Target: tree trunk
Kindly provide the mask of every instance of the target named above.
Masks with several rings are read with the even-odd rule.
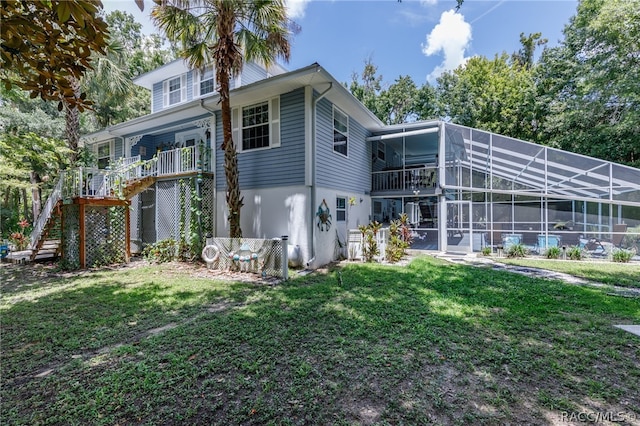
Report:
[[[236,69],[240,56],[234,41],[235,16],[232,2],[221,2],[217,26],[218,40],[214,48],[214,54],[221,106],[223,134],[224,167],[227,187],[226,194],[226,199],[229,215],[230,238],[242,238],[242,232],[240,222],[240,214],[243,203],[239,186],[239,175],[236,146],[233,140],[231,111],[229,89],[231,73]]]
[[[239,175],[236,146],[233,140],[231,117],[231,110],[229,96],[229,73],[224,70],[220,70],[217,74],[220,88],[223,135],[223,142],[222,147],[224,154],[224,167],[227,187],[226,194],[226,198],[229,214],[228,218],[231,238],[238,238],[242,237],[242,232],[240,222],[240,214],[243,203],[243,198],[241,197],[239,185]],[[222,94],[226,92],[226,96]]]
[[[40,186],[41,180],[39,174],[31,170],[30,175],[30,182],[32,186],[32,204],[33,222],[35,223],[40,214],[41,210],[41,191]]]
[[[23,206],[23,218],[28,220],[29,218],[29,214],[28,201],[27,192],[25,188],[22,188],[20,191],[22,196]]]
[[[68,145],[72,152],[70,157],[72,166],[74,166],[78,159],[79,134],[80,130],[79,112],[77,107],[65,102],[64,105],[65,109],[66,129],[66,133]],[[71,77],[70,83],[76,97],[79,98],[80,94],[80,83],[78,79]]]

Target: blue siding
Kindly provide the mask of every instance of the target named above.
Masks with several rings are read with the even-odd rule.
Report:
[[[244,64],[241,76],[241,82],[242,86],[244,86],[266,78],[267,74],[266,70],[259,66],[253,62],[249,62]]]
[[[140,147],[145,147],[146,153],[145,155],[141,156],[141,160],[146,160],[151,159],[156,152],[156,149],[153,136],[145,135],[140,140],[136,145],[131,148],[131,155],[133,156],[140,155]]]
[[[186,92],[187,97],[186,101],[190,101],[194,99],[193,92],[193,71],[189,71],[187,74],[186,82],[187,86],[187,94]]]
[[[162,110],[163,104],[163,82],[153,84],[153,88],[152,99],[153,105],[152,110],[155,112]]]
[[[347,190],[362,193],[369,192],[371,188],[371,171],[372,143],[364,141],[366,137],[370,136],[364,127],[349,117],[348,157],[333,151],[333,124],[332,105],[328,100],[324,99],[317,104],[316,119],[316,177],[318,186]]]
[[[124,147],[123,138],[116,138],[114,144],[114,158],[117,159],[124,157]]]
[[[304,104],[304,88],[280,96],[281,136],[281,146],[276,148],[254,151],[243,152],[238,154],[239,179],[241,189],[262,188],[296,185],[304,185],[305,169]],[[217,189],[222,190],[226,189],[226,182],[224,174],[224,155],[221,149],[222,137],[222,121],[219,113],[217,113],[217,128],[216,185]]]

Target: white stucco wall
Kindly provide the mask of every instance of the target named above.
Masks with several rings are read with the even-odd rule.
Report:
[[[316,244],[316,250],[315,254],[317,266],[326,264],[336,259],[336,238],[339,238],[346,248],[347,240],[347,231],[350,229],[356,229],[360,225],[369,223],[371,208],[371,200],[369,196],[332,188],[317,188],[315,212],[324,198],[330,208],[330,212],[332,216],[332,223],[331,228],[327,231],[321,231],[317,226],[317,217],[314,221]],[[346,223],[341,223],[337,221],[336,208],[336,197],[345,197],[347,200],[347,208]],[[349,200],[353,197],[354,205],[350,205]],[[343,254],[346,255],[346,249]]]
[[[241,225],[243,236],[249,238],[278,238],[286,234],[289,238],[289,244],[300,246],[301,253],[305,263],[309,260],[311,251],[309,233],[308,231],[311,219],[309,193],[309,188],[304,186],[294,186],[290,187],[284,187],[261,189],[242,190],[241,195],[244,199],[244,205],[241,211]],[[216,222],[216,235],[224,237],[229,235],[228,214],[224,191],[218,191],[216,203],[216,212],[218,212]]]
[[[290,244],[299,246],[304,266],[311,260],[313,249],[310,234],[311,226],[316,240],[315,249],[315,260],[311,266],[318,267],[335,260],[337,255],[336,242],[337,235],[346,248],[347,229],[355,229],[362,224],[368,224],[370,220],[371,200],[369,196],[331,188],[317,188],[315,206],[310,211],[310,188],[305,186],[294,186],[264,189],[243,190],[241,194],[244,199],[244,205],[241,212],[241,224],[243,236],[249,238],[273,238],[288,235]],[[224,237],[229,235],[228,216],[224,193],[218,190],[216,204],[217,217],[216,222],[216,235]],[[321,231],[318,226],[317,210],[323,199],[328,203],[332,217],[332,224],[328,230]],[[347,201],[347,221],[340,224],[336,219],[336,197],[345,197]],[[352,197],[353,205],[348,203]]]

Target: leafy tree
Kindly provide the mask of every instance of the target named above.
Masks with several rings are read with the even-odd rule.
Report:
[[[640,9],[638,1],[614,0],[582,0],[578,6],[577,13],[564,29],[565,39],[561,46],[543,51],[538,73],[539,108],[545,118],[542,124],[542,140],[551,146],[608,160],[638,166],[640,165],[640,74]]]
[[[538,32],[527,36],[523,33],[520,34],[520,41],[522,48],[517,52],[512,55],[512,61],[527,68],[531,68],[535,65],[534,56],[536,47],[545,46],[548,41],[549,40],[542,38],[542,33]]]
[[[373,63],[370,57],[364,61],[364,68],[361,76],[357,73],[352,73],[352,80],[349,86],[350,91],[361,103],[382,120],[384,120],[383,115],[379,109],[379,98],[382,86],[382,75],[377,75],[377,71],[378,67]],[[362,79],[362,84],[357,80]]]
[[[106,55],[95,55],[94,62],[94,69],[88,72],[86,76],[82,81],[82,86],[90,99],[94,100],[94,104],[90,113],[95,128],[102,128],[138,117],[150,113],[149,96],[148,89],[132,84],[131,79],[141,74],[153,70],[175,58],[163,46],[163,39],[157,34],[146,36],[142,33],[142,25],[134,20],[133,15],[120,11],[115,11],[106,15],[105,19],[109,26],[110,40]]]
[[[241,237],[240,212],[243,205],[239,185],[236,147],[232,138],[231,111],[229,95],[230,77],[239,75],[245,60],[256,60],[266,65],[273,63],[277,55],[288,61],[290,54],[289,33],[289,22],[286,15],[286,8],[282,0],[248,2],[244,0],[211,0],[207,1],[193,0],[156,0],[157,4],[152,11],[152,17],[154,21],[170,40],[179,43],[181,49],[180,53],[192,68],[199,69],[210,63],[214,64],[221,105],[225,172],[227,186],[226,200],[229,211],[230,237]]]
[[[535,86],[532,72],[519,64],[510,62],[508,54],[504,53],[491,60],[480,56],[471,58],[465,65],[439,76],[437,91],[439,114],[461,125],[479,128],[517,138],[533,140],[535,135]]]
[[[433,119],[438,118],[437,97],[436,89],[428,83],[426,83],[419,88],[416,97],[416,102],[415,109],[416,119],[421,120]]]
[[[354,73],[348,90],[382,121],[388,124],[397,124],[423,118],[433,118],[435,111],[433,104],[435,94],[428,84],[419,89],[409,76],[400,76],[388,88],[384,88],[383,76],[377,74],[378,68],[369,57],[365,62],[362,74]]]
[[[383,121],[388,124],[398,124],[416,120],[417,115],[418,89],[410,76],[400,76],[388,89],[383,91],[380,96],[379,107],[380,114],[384,117]]]
[[[41,1],[12,0],[4,1],[0,9],[1,33],[0,54],[2,61],[1,77],[7,88],[15,85],[31,93],[32,97],[40,96],[44,100],[59,101],[59,109],[63,109],[64,103],[82,109],[90,103],[83,94],[78,91],[73,82],[81,77],[91,66],[91,52],[104,53],[108,38],[107,25],[99,15],[102,3],[88,0],[55,0]]]
[[[0,125],[3,129],[0,138],[0,190],[2,196],[2,204],[3,218],[10,217],[15,223],[20,216],[32,222],[39,214],[43,191],[49,189],[60,169],[68,166],[69,150],[65,147],[64,134],[64,116],[48,102],[37,99],[29,99],[25,92],[16,89],[8,91],[3,89],[2,94],[3,102],[0,106]],[[3,231],[9,230],[3,221]]]

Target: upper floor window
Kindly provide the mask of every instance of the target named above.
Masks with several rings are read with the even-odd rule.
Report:
[[[333,110],[333,150],[343,155],[347,156],[348,152],[348,127],[349,117],[337,108],[334,105]]]
[[[255,149],[276,147],[280,145],[280,116],[279,99],[277,97],[272,99],[248,106],[234,109],[232,115],[232,126],[234,130],[234,135],[239,151],[246,151]]]
[[[242,111],[242,150],[247,150],[251,149],[269,147],[269,102],[263,102],[263,103],[243,108]]]
[[[108,166],[112,156],[111,142],[104,142],[106,143],[101,143],[97,145],[96,150],[96,155],[98,167],[100,169],[104,169]]]
[[[195,70],[193,73],[193,97],[203,96],[214,92],[215,88],[215,79],[214,70],[212,66],[207,66],[200,70]]]
[[[163,107],[167,107],[173,105],[186,101],[187,96],[186,91],[186,74],[163,81]]]

